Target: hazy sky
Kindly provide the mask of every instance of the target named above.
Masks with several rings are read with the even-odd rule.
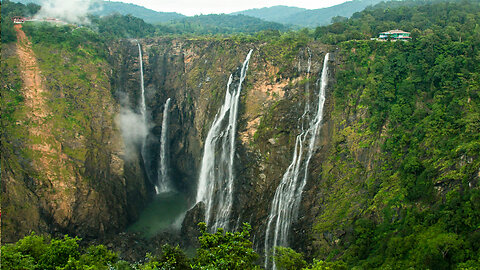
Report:
[[[193,15],[217,13],[229,13],[254,8],[269,7],[279,5],[293,6],[312,9],[327,7],[346,2],[346,0],[319,0],[315,1],[309,0],[222,0],[172,0],[115,0],[127,3],[131,3],[146,7],[153,10],[168,12],[177,12],[189,16]]]

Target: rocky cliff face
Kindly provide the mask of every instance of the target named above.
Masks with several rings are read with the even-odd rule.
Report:
[[[141,95],[139,54],[136,40],[122,40],[109,45],[106,62],[95,63],[91,58],[81,62],[88,84],[65,85],[68,73],[60,74],[53,64],[69,65],[70,59],[43,59],[45,48],[37,47],[36,51],[43,77],[55,75],[61,79],[55,83],[45,83],[46,91],[51,93],[52,102],[61,99],[74,100],[86,121],[87,129],[63,134],[61,125],[51,133],[58,134],[55,144],[66,145],[58,153],[75,150],[70,155],[66,154],[64,160],[73,165],[65,166],[65,176],[43,176],[50,168],[46,164],[20,176],[13,171],[5,173],[6,209],[21,209],[20,201],[30,197],[27,209],[35,213],[33,222],[21,225],[25,215],[18,216],[18,220],[5,220],[4,233],[11,236],[7,241],[14,240],[31,230],[67,232],[84,236],[98,237],[104,233],[123,229],[135,219],[153,193],[153,184],[157,177],[159,149],[164,104],[168,97],[172,99],[168,140],[171,178],[176,189],[186,194],[193,207],[205,137],[216,114],[223,101],[228,78],[233,73],[238,73],[247,52],[253,49],[250,65],[241,95],[236,145],[234,203],[230,226],[234,228],[247,221],[252,224],[257,249],[262,251],[267,219],[275,191],[291,160],[295,138],[300,130],[299,120],[307,102],[314,107],[325,53],[332,49],[316,43],[295,45],[240,42],[232,39],[216,40],[194,40],[161,38],[141,40],[148,125],[147,150],[142,160],[139,141],[126,141],[121,132],[123,121],[116,121],[124,109],[138,114]],[[335,112],[335,105],[330,97],[333,86],[336,62],[331,60],[323,122],[302,201],[298,222],[294,224],[290,242],[295,247],[311,253],[307,248],[316,241],[313,224],[326,212],[324,201],[335,175],[341,175],[344,170],[356,170],[362,180],[368,168],[372,168],[379,147],[355,148],[354,157],[362,166],[354,167],[350,163],[339,169],[330,157],[331,152],[338,150],[339,145],[354,144],[355,138],[349,137],[347,131],[356,120],[362,117],[361,113]],[[188,214],[182,230],[190,237],[194,237],[196,223],[201,219],[203,207],[196,207],[197,211]],[[78,86],[86,91],[80,99],[69,93]],[[50,184],[40,188],[38,184],[26,185],[31,181],[35,183],[53,182],[57,179],[57,186]],[[34,171],[39,179],[45,177],[49,181],[41,181],[32,176]],[[31,139],[25,138],[23,145],[32,144]],[[56,118],[68,117],[66,110]],[[24,125],[16,128],[28,130],[30,126]],[[14,225],[23,228],[13,233]],[[309,76],[307,71],[309,58],[311,63]],[[97,97],[86,99],[89,94]]]
[[[129,222],[135,219],[139,210],[148,198],[140,165],[136,157],[127,162],[124,158],[125,149],[116,120],[119,109],[118,103],[113,99],[109,77],[111,70],[107,62],[93,52],[86,49],[75,51],[51,45],[31,44],[21,30],[17,29],[19,43],[2,48],[2,60],[11,73],[6,82],[9,92],[2,93],[6,107],[12,99],[17,101],[2,126],[2,242],[14,241],[33,231],[41,233],[66,233],[88,238],[95,238],[110,232],[122,231]]]
[[[314,105],[319,88],[318,81],[322,67],[323,58],[328,48],[319,44],[307,44],[287,52],[276,51],[282,49],[273,44],[240,43],[233,40],[202,40],[150,39],[141,41],[142,46],[147,106],[150,120],[149,151],[148,156],[153,159],[148,170],[155,172],[158,161],[158,144],[161,132],[163,105],[167,98],[172,98],[169,143],[172,178],[177,189],[188,194],[193,206],[203,148],[203,143],[215,115],[222,104],[229,75],[238,72],[247,52],[253,48],[253,52],[241,96],[238,125],[235,168],[234,207],[230,226],[235,227],[244,222],[252,223],[258,246],[263,242],[265,223],[276,187],[291,160],[295,138],[300,128],[298,121],[304,111],[305,101]],[[136,41],[126,40],[114,44],[111,48],[114,76],[114,89],[122,93],[129,92],[129,99],[133,108],[138,107],[140,95],[138,72],[131,72],[139,69]],[[196,210],[187,216],[184,226],[195,227],[202,214]],[[330,128],[323,128],[319,147],[320,151],[328,143]],[[311,58],[311,76],[307,78],[309,53]],[[191,236],[192,229],[183,228],[188,231]],[[127,70],[128,76],[121,70]],[[325,126],[333,125],[328,122]]]

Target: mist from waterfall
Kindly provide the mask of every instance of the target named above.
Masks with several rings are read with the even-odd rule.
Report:
[[[297,219],[302,193],[307,181],[309,164],[315,149],[316,138],[319,131],[323,116],[323,111],[325,100],[325,92],[328,81],[328,70],[329,52],[325,56],[322,71],[318,96],[318,105],[314,117],[308,123],[307,129],[302,125],[309,116],[310,106],[308,100],[306,101],[304,112],[299,120],[301,124],[301,132],[296,137],[293,156],[291,162],[283,176],[272,201],[270,213],[268,217],[265,238],[265,269],[276,269],[275,261],[269,262],[275,255],[275,246],[288,246],[288,237],[292,223]],[[307,75],[309,77],[311,61],[311,55],[309,55]]]
[[[233,80],[233,75],[230,76],[227,84],[224,103],[216,115],[205,140],[205,144],[197,190],[196,202],[205,202],[205,221],[211,228],[213,232],[218,228],[228,229],[230,216],[233,202],[233,188],[234,174],[233,170],[235,150],[235,139],[240,92],[242,88],[242,84],[245,78],[250,58],[253,50],[250,50],[243,63],[237,88],[230,90]]]
[[[156,194],[168,192],[172,190],[169,180],[168,172],[167,159],[167,150],[168,128],[168,121],[169,109],[171,101],[171,98],[168,98],[165,103],[163,113],[162,126],[160,142],[160,154],[159,158],[158,179],[155,188]]]

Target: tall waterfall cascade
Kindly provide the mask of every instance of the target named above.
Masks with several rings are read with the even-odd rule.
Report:
[[[292,160],[282,178],[280,183],[277,188],[271,205],[271,209],[268,217],[265,238],[265,269],[276,269],[275,261],[271,261],[275,254],[274,246],[288,246],[288,237],[292,223],[297,219],[301,200],[302,193],[307,181],[309,164],[315,149],[316,140],[319,132],[323,116],[323,112],[325,100],[325,92],[328,81],[328,69],[329,53],[327,53],[324,59],[318,96],[318,105],[313,118],[308,122],[306,130],[303,125],[304,120],[308,117],[310,108],[309,101],[306,102],[304,112],[299,121],[302,125],[300,134],[297,135]],[[309,56],[307,76],[310,71],[311,58]]]
[[[147,111],[145,99],[144,75],[143,70],[143,58],[141,46],[139,42],[137,42],[139,53],[140,76],[141,97],[140,98],[140,111],[142,118],[143,124],[147,129],[148,130],[147,117]],[[147,133],[144,137],[142,141],[141,149],[141,153],[144,164],[146,164],[146,143],[148,131],[147,131]]]
[[[140,107],[140,111],[144,121],[147,122],[147,118],[146,114],[147,110],[146,111],[145,93],[144,82],[143,63],[143,58],[142,51],[140,43],[137,43],[139,52],[139,60],[140,70],[141,92]]]
[[[250,50],[246,57],[241,70],[238,86],[232,90],[233,75],[230,75],[227,85],[224,103],[215,117],[211,127],[206,137],[196,197],[196,202],[205,202],[205,221],[214,231],[218,228],[228,229],[229,221],[233,203],[234,173],[233,169],[235,150],[235,138],[237,123],[237,118],[240,93],[242,89],[242,84],[245,78],[250,58],[253,50]]]
[[[169,180],[167,161],[167,150],[168,128],[168,121],[169,109],[171,101],[171,98],[168,98],[165,103],[163,113],[162,126],[160,142],[160,151],[158,173],[158,178],[155,187],[156,194],[168,192],[172,190]]]

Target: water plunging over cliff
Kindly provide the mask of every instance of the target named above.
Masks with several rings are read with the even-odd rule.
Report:
[[[140,43],[137,42],[139,53],[140,76],[141,95],[140,102],[140,111],[142,118],[144,126],[147,128],[147,134],[145,134],[145,136],[142,141],[141,152],[142,158],[145,165],[146,163],[146,141],[148,132],[147,117],[147,112],[145,98],[144,78],[143,69],[143,59],[141,47]]]
[[[160,152],[158,174],[158,180],[155,186],[155,190],[157,194],[167,192],[171,190],[171,187],[169,182],[167,162],[167,151],[166,146],[167,148],[168,126],[168,118],[169,108],[171,100],[172,99],[168,98],[164,106],[163,114],[161,135],[160,142]]]
[[[276,269],[276,265],[269,262],[270,254],[273,253],[272,258],[275,254],[274,246],[288,246],[288,236],[292,222],[297,218],[302,193],[306,183],[308,175],[308,167],[314,151],[316,139],[323,116],[323,111],[325,99],[325,92],[328,81],[328,64],[329,54],[327,53],[324,59],[323,68],[320,81],[320,87],[318,97],[318,106],[314,118],[309,121],[306,131],[303,126],[303,120],[308,117],[309,109],[308,100],[306,103],[304,112],[300,120],[302,124],[302,131],[296,138],[294,151],[292,160],[283,176],[279,185],[276,190],[267,222],[267,226],[265,238],[265,269]],[[305,154],[304,146],[308,147]],[[310,58],[309,63],[308,74],[310,70]]]
[[[243,82],[245,78],[252,50],[250,50],[246,57],[241,70],[240,78],[237,89],[230,90],[233,79],[231,74],[227,86],[224,103],[216,115],[211,127],[206,138],[199,179],[198,184],[196,200],[197,203],[203,201],[205,204],[205,220],[211,227],[213,231],[219,228],[223,228],[228,229],[228,223],[233,201],[233,183],[234,177],[233,170],[233,166],[235,151],[235,139],[237,115],[239,102],[239,98]]]

